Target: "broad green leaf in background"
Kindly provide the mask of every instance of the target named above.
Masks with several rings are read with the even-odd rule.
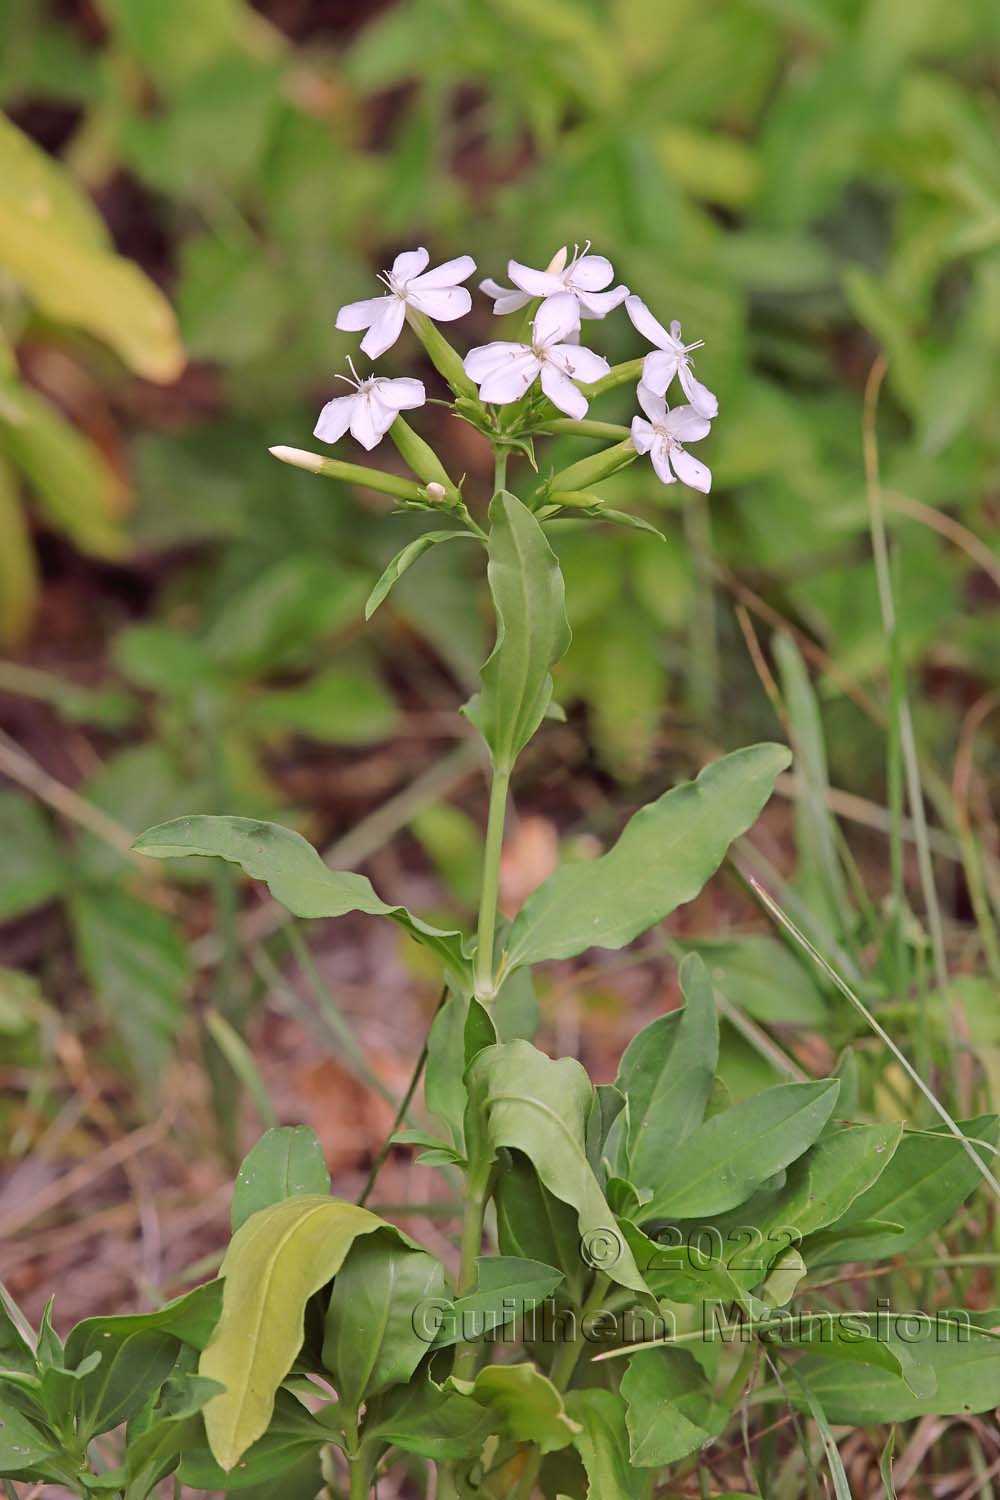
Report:
[[[575,1210],[544,1187],[526,1156],[515,1151],[506,1170],[499,1174],[494,1192],[499,1248],[505,1257],[550,1265],[561,1273],[564,1283],[560,1290],[576,1305],[582,1300],[584,1279],[587,1269],[580,1252],[580,1235]]]
[[[184,1013],[186,994],[192,973],[189,953],[177,926],[160,911],[140,901],[123,888],[109,885],[99,887],[81,886],[70,899],[69,912],[81,959],[98,1001],[124,1045],[128,1059],[152,1092],[159,1091],[163,1067],[172,1050]]]
[[[584,1466],[588,1479],[587,1500],[643,1500],[650,1494],[654,1476],[631,1465],[624,1403],[619,1393],[599,1389],[571,1390],[566,1399],[567,1410],[580,1429],[573,1440]]]
[[[220,1382],[227,1389],[205,1407],[205,1425],[212,1454],[227,1472],[268,1428],[278,1387],[291,1368],[302,1341],[305,1306],[309,1298],[336,1275],[355,1240],[382,1227],[384,1222],[367,1210],[330,1198],[303,1195],[285,1200],[257,1213],[233,1236],[219,1272],[224,1279],[223,1310],[214,1337],[200,1358],[199,1373]]]
[[[687,1139],[683,1152],[663,1161],[653,1196],[643,1207],[643,1218],[678,1217],[720,1213],[745,1201],[768,1178],[803,1154],[819,1135],[831,1115],[840,1088],[838,1079],[786,1084],[766,1090],[710,1118]]]
[[[592,947],[620,948],[698,894],[723,859],[730,844],[752,825],[771,793],[777,775],[789,764],[790,754],[783,745],[763,744],[733,753],[707,766],[694,781],[677,786],[635,814],[612,849],[597,859],[562,866],[529,897],[513,922],[508,941],[509,967],[576,955]]]
[[[804,1250],[810,1266],[835,1263],[845,1258],[859,1261],[892,1257],[912,1247],[934,1229],[945,1223],[979,1183],[980,1173],[960,1142],[944,1126],[925,1131],[905,1133],[890,1161],[872,1186],[855,1199],[837,1224],[838,1233],[875,1219],[902,1226],[902,1233],[877,1232],[852,1239],[843,1249],[834,1242],[811,1253],[807,1242]],[[967,1138],[996,1144],[1000,1120],[990,1115],[958,1123]]]
[[[488,744],[496,769],[510,771],[517,756],[539,726],[552,698],[551,666],[564,655],[571,638],[565,611],[565,590],[560,566],[537,520],[514,495],[501,490],[491,503],[488,576],[495,607],[497,633],[494,648],[481,670],[481,692],[467,711]]]
[[[339,1400],[355,1411],[363,1402],[394,1385],[406,1383],[433,1342],[416,1316],[429,1298],[440,1304],[447,1294],[445,1269],[435,1257],[407,1243],[396,1230],[384,1229],[354,1244],[336,1277],[326,1314],[322,1356],[324,1367],[330,1370]]]
[[[84,1359],[99,1351],[100,1361],[96,1368],[81,1379],[75,1404],[78,1429],[83,1439],[108,1431],[133,1417],[162,1385],[175,1363],[179,1346],[178,1340],[168,1332],[151,1327],[130,1332],[117,1340],[109,1330],[93,1331],[85,1342],[88,1346]]]
[[[482,1134],[491,1157],[501,1146],[521,1152],[530,1159],[543,1186],[557,1198],[576,1209],[579,1236],[585,1243],[589,1234],[614,1230],[614,1218],[586,1155],[586,1124],[592,1100],[592,1087],[583,1067],[574,1059],[564,1058],[554,1061],[523,1040],[488,1047],[476,1057],[468,1071],[469,1113],[475,1123],[467,1126],[467,1136]],[[619,1257],[605,1268],[610,1277],[622,1285],[642,1292],[646,1287],[627,1246],[622,1245]]]
[[[440,543],[455,539],[474,539],[472,533],[459,530],[440,530],[424,533],[403,547],[392,559],[375,584],[365,605],[365,619],[370,619],[398,580],[426,551]]]
[[[622,1057],[616,1085],[628,1100],[628,1127],[626,1153],[628,1179],[638,1188],[651,1187],[661,1179],[664,1165],[678,1145],[701,1124],[713,1083],[718,1057],[718,1027],[711,984],[704,963],[695,955],[688,955],[680,969],[680,982],[685,1004],[682,1010],[657,1019],[634,1037]]]
[[[139,1332],[160,1331],[197,1350],[204,1349],[211,1337],[221,1311],[223,1288],[221,1281],[216,1280],[204,1284],[165,1304],[154,1312],[96,1317],[83,1320],[74,1327],[66,1340],[66,1359],[69,1366],[75,1368],[93,1351],[126,1339]]]
[[[561,1394],[551,1382],[531,1364],[525,1362],[511,1365],[490,1365],[480,1370],[472,1382],[451,1377],[446,1385],[492,1412],[497,1431],[504,1437],[537,1445],[543,1454],[569,1446],[577,1431],[577,1425],[567,1414]]]
[[[298,734],[327,743],[346,745],[365,745],[389,738],[398,727],[399,717],[392,698],[373,673],[354,669],[333,667],[316,674],[298,686],[264,692],[240,709],[239,720],[245,728],[264,735]]]
[[[147,1422],[132,1424],[128,1430],[125,1463],[126,1485],[123,1500],[145,1500],[158,1483],[176,1469],[186,1448],[203,1445],[202,1425],[193,1419],[211,1397],[219,1393],[218,1384],[196,1375],[172,1375],[161,1390]]]
[[[0,844],[5,852],[0,874],[0,921],[10,920],[48,902],[61,893],[65,883],[65,861],[45,815],[30,797],[15,791],[0,791]]]
[[[39,592],[39,576],[26,515],[18,494],[13,469],[0,459],[0,645],[9,645],[19,640],[28,627],[34,614]]]
[[[35,502],[45,522],[54,530],[66,535],[80,550],[100,559],[121,560],[128,550],[123,524],[126,494],[124,483],[101,452],[71,423],[27,386],[0,384],[0,451],[31,483]]]
[[[178,818],[145,832],[135,843],[135,849],[156,859],[192,855],[215,856],[240,865],[249,876],[266,881],[272,896],[298,917],[313,918],[341,916],[353,911],[389,917],[405,928],[415,939],[433,949],[456,974],[466,974],[469,966],[462,952],[461,933],[438,929],[411,915],[404,907],[388,905],[377,897],[368,879],[355,873],[331,870],[312,846],[300,834],[274,824],[241,817],[200,817]]]
[[[239,1490],[281,1479],[284,1494],[289,1481],[288,1466],[309,1455],[318,1457],[321,1446],[335,1437],[335,1432],[321,1423],[306,1407],[287,1391],[279,1390],[273,1401],[273,1410],[265,1432],[244,1452],[237,1467],[228,1469],[214,1454],[214,1446],[205,1448],[204,1443],[186,1449],[181,1460],[179,1476],[184,1484],[200,1490]],[[209,1421],[210,1400],[205,1408],[205,1425],[212,1443]],[[317,1462],[314,1483],[319,1481],[319,1466]]]
[[[305,1125],[292,1127],[275,1127],[264,1133],[241,1164],[234,1187],[231,1211],[231,1228],[234,1233],[257,1211],[290,1197],[305,1195],[319,1196],[330,1191],[330,1177],[322,1147],[314,1132]]]
[[[0,189],[0,263],[50,318],[88,331],[112,347],[134,372],[154,381],[171,382],[180,374],[184,361],[174,314],[166,298],[136,264],[115,254],[97,216],[64,169],[57,165],[5,118],[0,116],[0,182],[7,185]]]
[[[631,1461],[639,1467],[656,1467],[675,1462],[699,1448],[722,1430],[729,1414],[715,1402],[701,1367],[689,1352],[679,1349],[660,1348],[640,1351],[633,1355],[621,1383],[621,1392],[626,1402]]]
[[[735,937],[695,939],[682,939],[681,946],[688,951],[699,954],[707,965],[713,984],[729,1002],[761,1022],[821,1027],[827,1018],[827,1008],[810,972],[780,940],[763,933],[748,933]]]

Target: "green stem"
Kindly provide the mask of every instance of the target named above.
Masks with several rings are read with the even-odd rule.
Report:
[[[475,993],[478,999],[489,1002],[495,996],[494,951],[499,885],[499,870],[510,776],[510,771],[495,767],[491,787],[482,879],[477,937]]]
[[[464,1296],[475,1287],[477,1278],[477,1262],[481,1252],[485,1211],[489,1196],[492,1178],[492,1162],[486,1162],[467,1180],[466,1197],[460,1243],[460,1267],[456,1291],[458,1296]],[[458,1342],[452,1374],[461,1379],[474,1379],[480,1348],[479,1340]]]
[[[593,383],[580,386],[587,399],[592,399],[607,391],[629,383],[637,383],[641,378],[644,361],[643,356],[612,367],[608,375]]]
[[[565,433],[583,437],[620,441],[630,437],[630,428],[621,425],[587,419],[577,420],[570,418],[558,418],[541,423],[539,430],[551,433]]]
[[[495,450],[494,494],[506,488],[506,475],[509,450],[504,446],[498,446]]]

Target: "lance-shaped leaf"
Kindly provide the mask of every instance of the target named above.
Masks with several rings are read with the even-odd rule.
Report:
[[[474,534],[463,530],[440,530],[424,533],[407,544],[391,559],[371,591],[365,606],[365,620],[370,619],[403,574],[427,551],[438,544],[455,539],[475,539]]]
[[[290,1197],[305,1195],[321,1196],[330,1191],[330,1177],[321,1143],[308,1126],[274,1127],[263,1134],[241,1164],[235,1183],[231,1211],[231,1226],[234,1233],[253,1213]]]
[[[372,1396],[409,1379],[433,1342],[433,1330],[423,1328],[418,1314],[428,1302],[441,1307],[447,1297],[445,1269],[435,1257],[407,1243],[396,1230],[386,1229],[355,1244],[334,1282],[326,1315],[322,1356],[324,1367],[331,1372],[341,1403],[354,1410]]]
[[[696,955],[689,955],[681,965],[680,984],[686,1002],[682,1010],[656,1019],[632,1040],[622,1057],[616,1084],[628,1101],[627,1155],[629,1180],[638,1187],[651,1187],[662,1178],[664,1161],[675,1148],[701,1124],[712,1088],[718,1058],[719,1036],[712,987],[705,965]]]
[[[30,1469],[47,1458],[55,1456],[59,1451],[56,1439],[38,1428],[13,1404],[0,1397],[0,1471],[4,1474],[15,1474]]]
[[[224,1279],[223,1309],[218,1327],[200,1362],[199,1373],[227,1387],[205,1407],[205,1424],[210,1448],[220,1466],[228,1471],[268,1428],[278,1387],[294,1363],[303,1339],[305,1308],[309,1298],[336,1275],[355,1240],[384,1226],[384,1221],[361,1207],[326,1197],[299,1195],[256,1212],[233,1237],[219,1271]]]
[[[336,1440],[335,1429],[325,1425],[288,1391],[280,1390],[277,1394],[266,1430],[246,1452],[235,1472],[219,1462],[214,1450],[199,1444],[188,1447],[181,1458],[180,1478],[184,1484],[198,1490],[220,1491],[237,1490],[266,1483],[281,1478],[281,1493],[298,1493],[292,1486],[290,1470],[309,1456],[317,1460],[324,1443]],[[207,1429],[210,1402],[205,1413]]]
[[[469,965],[463,954],[461,933],[436,928],[409,913],[406,908],[385,903],[377,895],[368,879],[356,873],[331,870],[312,846],[298,833],[272,823],[234,816],[192,816],[175,819],[144,832],[133,847],[150,857],[168,858],[192,855],[215,856],[239,865],[251,877],[265,881],[273,896],[295,915],[304,918],[337,917],[355,911],[392,918],[416,939],[435,951],[457,975],[467,974]]]
[[[427,1374],[374,1399],[366,1409],[365,1441],[381,1441],[434,1460],[457,1460],[476,1456],[489,1433],[495,1430],[495,1415],[475,1401],[453,1389],[440,1387]]]
[[[766,1179],[790,1164],[814,1143],[831,1115],[840,1088],[838,1079],[815,1082],[787,1084],[768,1089],[708,1119],[687,1141],[674,1159],[664,1161],[652,1198],[643,1207],[643,1219],[680,1218],[719,1213],[745,1202]]]
[[[482,1338],[516,1320],[535,1307],[553,1292],[564,1279],[562,1272],[554,1267],[535,1260],[503,1255],[478,1258],[477,1263],[477,1280],[474,1290],[456,1299],[441,1310],[440,1329],[434,1338],[434,1348],[446,1347],[458,1341]]]
[[[544,1188],[576,1211],[581,1244],[600,1243],[602,1270],[621,1285],[643,1292],[646,1288],[629,1249],[616,1230],[614,1217],[586,1155],[586,1125],[592,1102],[592,1086],[584,1069],[574,1058],[552,1060],[524,1040],[488,1047],[477,1055],[467,1073],[469,1100],[468,1141],[483,1140],[489,1156],[503,1147],[519,1151],[529,1158]]]
[[[501,490],[491,502],[488,577],[496,614],[496,638],[494,649],[481,670],[481,692],[467,711],[486,741],[497,769],[510,772],[517,755],[536,731],[549,706],[552,692],[551,667],[567,651],[571,635],[565,611],[565,590],[560,566],[536,518],[514,495]]]
[[[770,796],[776,777],[791,762],[787,748],[776,744],[763,744],[736,752],[708,765],[694,781],[677,786],[635,814],[612,849],[598,859],[563,865],[528,898],[511,927],[507,962],[511,968],[544,960],[572,957],[592,947],[619,949],[697,895],[720,864],[732,842],[748,830]]]

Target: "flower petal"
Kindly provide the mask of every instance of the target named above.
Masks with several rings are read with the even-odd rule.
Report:
[[[545,394],[553,404],[570,417],[579,420],[585,416],[588,409],[588,401],[568,377],[552,360],[544,360],[541,369],[541,385]]]
[[[383,305],[360,345],[361,350],[372,359],[381,355],[397,341],[405,320],[405,302],[396,296],[389,296],[381,300]]]
[[[715,395],[696,379],[687,361],[682,361],[678,371],[681,386],[691,405],[697,412],[706,418],[714,418],[718,413],[718,401]]]
[[[672,436],[680,442],[697,441],[707,436],[711,428],[710,420],[691,405],[683,405],[670,410],[663,425]]]
[[[655,435],[654,429],[649,422],[637,416],[632,419],[631,428],[631,440],[638,454],[645,454],[649,452],[654,441]]]
[[[640,382],[636,390],[637,399],[643,411],[652,423],[661,425],[665,424],[667,413],[663,397],[643,382]]]
[[[419,311],[438,321],[452,321],[465,315],[470,311],[472,304],[471,294],[465,287],[457,286],[427,289],[411,284],[407,289],[407,301]]]
[[[517,287],[530,294],[531,297],[550,297],[564,291],[565,287],[562,276],[528,267],[512,259],[508,263],[508,274]]]
[[[410,286],[416,285],[422,289],[437,289],[455,286],[466,280],[477,268],[472,256],[464,255],[445,262],[415,277],[409,277]]]
[[[359,398],[353,394],[332,399],[323,407],[314,429],[314,436],[327,443],[335,443],[344,435],[351,423],[354,407]]]
[[[482,400],[506,405],[522,398],[536,379],[541,365],[533,351],[523,346],[515,346],[518,350],[517,354],[507,359],[503,364],[495,368],[481,380],[479,393]]]
[[[637,296],[633,294],[626,298],[625,303],[626,311],[636,329],[653,344],[662,349],[671,348],[671,337],[665,328],[654,318],[643,301]]]
[[[537,345],[554,345],[567,342],[569,335],[578,332],[580,324],[580,315],[578,301],[572,293],[561,292],[545,298],[541,304],[533,322],[533,342]]]
[[[374,397],[371,391],[358,395],[355,401],[355,407],[350,425],[351,434],[367,451],[373,449],[379,442],[395,416],[395,412],[390,413]]]
[[[546,346],[546,358],[554,363],[561,371],[574,380],[585,383],[596,381],[609,373],[610,367],[603,357],[584,347],[573,343]]]
[[[583,317],[602,319],[619,306],[629,294],[629,289],[623,284],[610,291],[604,292],[579,292],[578,297]]]
[[[669,460],[670,454],[669,445],[662,436],[657,435],[650,449],[650,457],[655,472],[663,484],[670,484],[675,482],[675,477],[671,469]]]
[[[498,316],[518,310],[526,305],[532,300],[530,295],[519,290],[504,287],[490,277],[479,283],[479,289],[494,300],[493,313]]]
[[[597,292],[608,286],[613,279],[614,271],[611,263],[606,257],[595,255],[584,255],[570,268],[569,285],[575,289]]]
[[[419,246],[416,250],[397,254],[392,266],[391,275],[396,282],[404,282],[417,276],[425,270],[429,262],[429,254],[426,248]]]
[[[406,377],[390,379],[379,378],[372,389],[377,401],[386,408],[395,411],[420,407],[426,402],[425,387],[420,380]]]
[[[675,352],[656,349],[645,356],[642,372],[642,383],[655,393],[664,396],[678,370],[681,360]]]
[[[530,348],[522,343],[506,341],[494,341],[485,345],[475,347],[468,352],[463,362],[465,371],[474,382],[479,382],[495,371],[508,365],[519,356],[531,352]]]
[[[681,481],[690,487],[707,494],[711,488],[711,473],[708,468],[686,452],[684,448],[675,444],[670,451],[670,459],[674,470]]]
[[[337,314],[335,326],[338,330],[354,332],[369,328],[389,299],[385,295],[371,299],[367,299],[342,306]]]

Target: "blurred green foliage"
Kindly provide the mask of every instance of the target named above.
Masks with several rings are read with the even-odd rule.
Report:
[[[868,545],[862,442],[862,388],[879,348],[889,364],[878,416],[905,666],[963,673],[971,684],[917,703],[924,743],[944,762],[955,748],[955,698],[1000,685],[993,621],[998,561],[1000,277],[999,13],[993,0],[433,0],[337,9],[225,0],[101,0],[93,7],[6,0],[0,29],[0,329],[0,631],[22,640],[37,606],[39,584],[21,498],[30,493],[35,523],[99,558],[176,556],[143,621],[121,634],[108,658],[109,682],[125,692],[124,724],[147,726],[148,743],[108,750],[100,805],[127,826],[156,821],[139,790],[155,765],[167,817],[174,788],[187,812],[224,801],[227,810],[272,811],[282,794],[267,778],[267,751],[284,735],[355,746],[390,737],[398,723],[385,668],[416,634],[458,682],[468,681],[484,650],[464,555],[428,557],[378,617],[374,655],[351,639],[367,588],[386,559],[418,528],[313,477],[271,465],[268,444],[304,444],[353,338],[332,331],[339,304],[373,292],[372,273],[398,249],[428,241],[439,258],[471,251],[482,274],[502,278],[508,255],[541,266],[561,244],[590,240],[663,319],[680,318],[722,410],[706,454],[716,480],[709,506],[658,488],[638,463],[610,484],[611,503],[655,517],[668,539],[567,529],[561,546],[576,639],[557,683],[562,702],[582,702],[597,758],[626,782],[655,769],[665,713],[698,719],[716,743],[737,743],[774,723],[749,667],[723,584],[731,571],[807,632],[838,665],[818,682],[834,778],[879,793],[885,738],[843,694],[843,673],[880,692],[886,657]],[[47,901],[52,850],[33,820],[23,889]],[[477,483],[481,454],[427,411],[425,424]],[[638,352],[626,318],[602,323],[600,348],[615,360]],[[453,333],[464,346],[492,336],[489,302],[478,297],[476,313]],[[416,369],[415,342],[404,337],[379,366],[390,375]],[[427,824],[428,853],[446,862],[452,830]],[[616,392],[596,415],[628,421],[630,397]],[[54,680],[33,695],[69,701]]]

